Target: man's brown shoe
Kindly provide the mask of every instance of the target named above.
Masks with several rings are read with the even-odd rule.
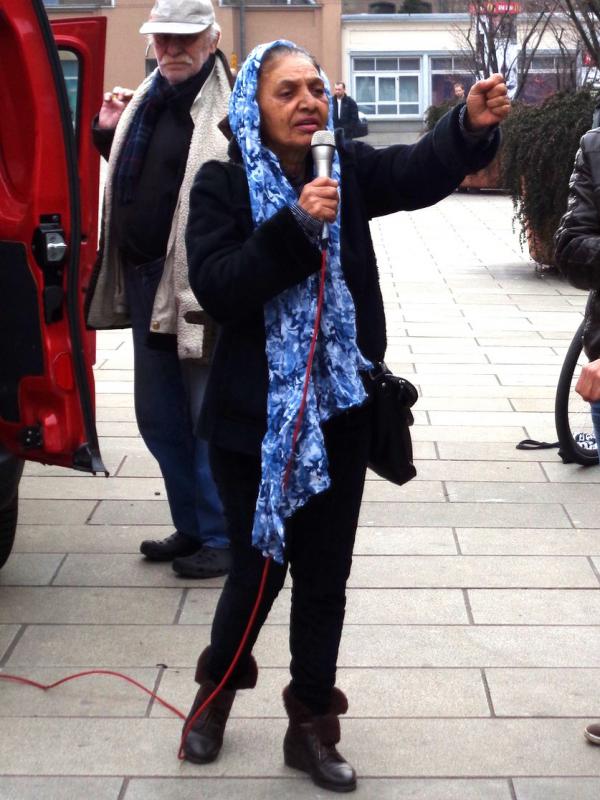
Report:
[[[587,740],[591,743],[598,745],[600,745],[600,723],[591,723],[585,728],[584,735]]]

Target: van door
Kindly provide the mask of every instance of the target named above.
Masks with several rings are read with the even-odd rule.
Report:
[[[3,112],[0,116],[0,444],[19,457],[94,472],[103,470],[95,424],[95,405],[92,367],[95,359],[95,334],[84,327],[83,295],[91,274],[97,242],[99,159],[91,146],[90,121],[101,105],[106,21],[102,16],[81,20],[62,20],[56,26],[56,43],[41,0],[0,0],[0,101]]]

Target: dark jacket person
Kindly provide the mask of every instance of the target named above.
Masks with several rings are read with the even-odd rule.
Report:
[[[372,217],[433,204],[451,192],[467,173],[481,168],[494,157],[500,136],[493,127],[509,110],[501,75],[479,83],[473,90],[464,124],[480,131],[482,139],[464,131],[459,120],[465,109],[457,108],[415,145],[376,150],[364,144],[339,142],[331,178],[312,178],[311,141],[314,132],[331,125],[328,93],[314,58],[291,43],[277,42],[257,47],[246,60],[233,88],[229,120],[236,139],[230,147],[231,162],[205,164],[192,188],[187,238],[191,285],[202,305],[221,325],[204,411],[203,434],[208,438],[213,471],[224,505],[231,537],[232,567],[217,607],[209,646],[200,657],[196,676],[201,686],[190,714],[184,755],[199,764],[217,758],[235,690],[256,683],[256,665],[251,653],[270,608],[282,586],[289,565],[292,578],[292,606],[290,623],[291,681],[283,696],[290,723],[284,741],[285,764],[309,773],[316,784],[334,791],[351,791],[357,782],[354,770],[335,749],[340,737],[339,715],[347,711],[347,699],[334,682],[344,615],[347,585],[370,444],[370,409],[360,374],[386,352],[385,318],[369,224]],[[319,283],[319,232],[323,221],[329,224],[325,301],[305,411],[287,489],[281,491],[301,396]],[[263,551],[273,555],[262,601],[239,661],[221,693],[193,724],[190,719],[224,676],[236,652],[255,601],[264,565]]]
[[[356,132],[359,121],[358,108],[357,104],[353,98],[346,94],[345,83],[339,82],[334,85],[334,91],[332,99],[333,121],[333,125],[334,129],[342,128],[346,139],[352,139]]]

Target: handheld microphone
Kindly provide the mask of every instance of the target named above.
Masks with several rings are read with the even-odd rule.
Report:
[[[319,130],[312,135],[311,145],[313,162],[315,167],[315,177],[331,177],[333,157],[335,150],[335,138],[333,132],[326,130]],[[324,221],[321,234],[321,247],[326,247],[329,236],[329,230],[327,222]]]

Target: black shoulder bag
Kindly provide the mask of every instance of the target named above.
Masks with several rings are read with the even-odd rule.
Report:
[[[372,406],[372,434],[369,458],[369,467],[380,476],[398,485],[402,485],[416,476],[416,470],[413,463],[412,443],[409,428],[414,421],[411,409],[418,398],[417,389],[406,379],[393,375],[384,362],[379,362],[368,373],[367,384]]]

